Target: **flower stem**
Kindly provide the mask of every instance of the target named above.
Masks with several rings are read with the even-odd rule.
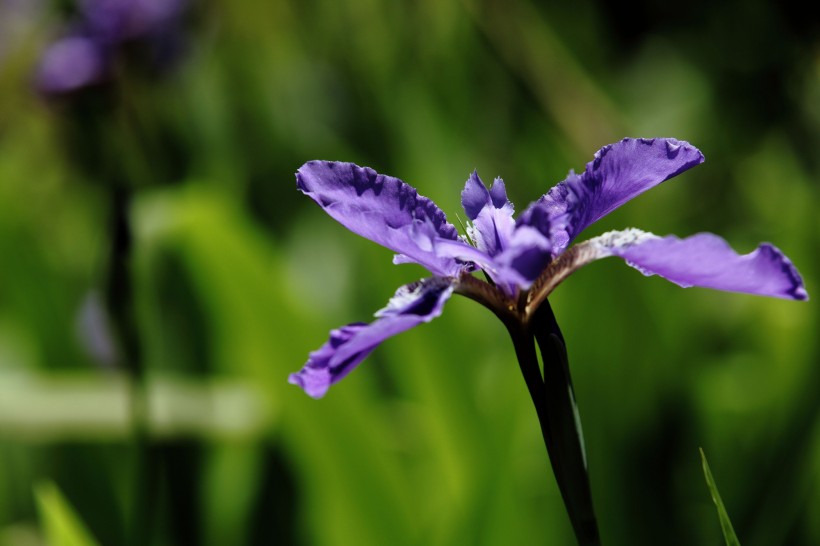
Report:
[[[545,300],[532,316],[530,324],[541,353],[543,364],[545,401],[548,424],[548,432],[545,437],[554,472],[577,537],[580,545],[600,545],[600,538],[592,500],[582,428],[569,369],[565,343],[549,303]]]
[[[513,342],[520,367],[535,407],[552,468],[577,539],[580,546],[600,546],[600,539],[593,508],[582,433],[569,372],[566,351],[562,336],[548,302],[544,301],[526,324],[505,321]],[[533,336],[541,351],[544,367],[544,377],[542,378],[534,343]]]
[[[545,294],[533,306],[533,300],[523,293],[517,302],[513,302],[498,289],[467,274],[458,279],[456,292],[476,301],[491,310],[505,325],[511,337],[521,371],[536,410],[544,441],[560,491],[579,544],[583,546],[600,546],[600,540],[596,517],[593,508],[582,432],[569,370],[564,340]],[[535,346],[537,341],[544,365],[543,377]]]
[[[133,450],[135,459],[134,482],[133,518],[128,533],[128,544],[141,545],[149,542],[154,510],[156,457],[149,440],[147,399],[141,345],[136,318],[134,287],[131,268],[133,244],[132,234],[128,219],[131,191],[123,184],[114,183],[111,190],[112,216],[112,243],[107,291],[109,309],[117,332],[123,366],[130,377],[130,402]]]

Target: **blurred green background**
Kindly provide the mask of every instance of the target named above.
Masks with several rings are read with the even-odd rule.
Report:
[[[419,266],[391,266],[391,253],[344,230],[295,189],[293,172],[310,158],[353,161],[402,178],[436,201],[454,220],[463,183],[475,167],[486,181],[502,175],[519,210],[587,161],[598,148],[626,136],[674,136],[702,149],[708,162],[635,200],[590,228],[588,235],[634,226],[660,234],[714,231],[744,254],[764,240],[777,244],[799,267],[814,298],[820,266],[820,43],[817,22],[790,2],[751,1],[611,4],[596,0],[541,5],[529,0],[494,0],[190,2],[175,28],[175,61],[158,63],[154,41],[132,37],[116,46],[109,74],[91,86],[56,94],[37,91],[37,70],[47,46],[73,30],[83,13],[71,2],[0,0],[0,546],[60,543],[54,520],[74,514],[99,544],[490,545],[573,544],[571,530],[548,464],[533,409],[503,326],[488,312],[462,297],[452,299],[442,318],[388,341],[324,399],[315,402],[285,381],[339,324],[369,319],[401,285],[425,275]],[[698,447],[702,446],[743,545],[820,544],[820,317],[816,305],[678,287],[607,259],[574,274],[550,299],[566,339],[584,426],[594,497],[605,544],[721,544],[718,519],[701,471]]]

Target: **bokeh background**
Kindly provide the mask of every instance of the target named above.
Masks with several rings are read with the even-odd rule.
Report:
[[[573,544],[571,530],[545,455],[534,413],[505,331],[490,313],[464,298],[453,298],[441,319],[388,341],[326,398],[315,402],[285,380],[337,325],[370,318],[400,285],[425,275],[416,265],[392,266],[391,253],[344,230],[295,189],[293,173],[305,161],[318,158],[358,162],[406,180],[455,217],[462,185],[474,167],[486,179],[502,175],[519,211],[574,169],[580,170],[598,148],[626,136],[673,136],[694,143],[708,162],[642,196],[590,228],[588,235],[634,226],[660,234],[716,231],[743,253],[765,240],[777,244],[800,268],[811,296],[817,297],[820,242],[820,44],[817,22],[791,1],[651,2],[484,0],[398,2],[318,0],[227,1],[0,1],[0,545],[31,546],[64,540],[78,520],[98,544],[489,545]],[[575,274],[550,299],[567,341],[586,440],[594,496],[605,544],[721,544],[720,526],[701,470],[698,447],[703,447],[741,541],[744,545],[820,544],[820,318],[815,301],[803,303],[679,287],[605,259]]]

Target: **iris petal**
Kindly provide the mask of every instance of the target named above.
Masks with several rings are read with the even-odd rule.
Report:
[[[739,256],[722,238],[710,233],[702,233],[683,239],[673,236],[661,237],[635,228],[619,231],[612,231],[575,245],[551,263],[534,285],[530,305],[537,307],[565,279],[576,270],[596,260],[611,256],[621,257],[631,266],[648,276],[657,275],[683,287],[700,287],[788,299],[807,300],[808,296],[801,276],[790,260],[779,249],[768,243],[763,243],[751,253]]]
[[[315,398],[319,398],[325,395],[331,385],[342,379],[370,354],[378,345],[386,339],[437,317],[441,314],[444,305],[453,292],[453,280],[441,277],[433,277],[400,287],[386,307],[376,313],[377,319],[370,324],[356,323],[331,331],[328,341],[319,349],[311,353],[307,362],[301,370],[290,375],[289,382],[299,386],[309,395]]]
[[[802,278],[792,263],[779,249],[768,243],[763,243],[750,254],[740,255],[734,251],[725,240],[711,233],[702,233],[683,239],[674,236],[660,237],[639,230],[631,229],[622,231],[613,231],[592,239],[586,243],[596,250],[596,257],[617,256],[646,275],[658,275],[684,287],[698,286],[720,290],[799,300],[809,299]]]
[[[586,166],[586,170],[580,175],[571,172],[565,180],[554,187],[525,211],[519,221],[531,224],[543,231],[547,228],[556,253],[562,252],[583,229],[638,195],[704,161],[703,155],[698,149],[686,142],[670,138],[642,139],[627,139],[601,148]],[[531,209],[539,209],[543,211],[538,224],[534,225]]]
[[[321,161],[312,161],[303,165],[296,174],[298,188],[315,201],[331,216],[353,232],[384,246],[425,267],[434,274],[444,276],[456,274],[460,266],[454,259],[438,256],[434,248],[438,240],[456,240],[458,236],[455,228],[447,222],[445,214],[429,199],[419,195],[414,188],[396,178],[378,174],[374,170],[349,163]]]
[[[462,192],[462,205],[472,223],[467,229],[477,248],[491,256],[495,256],[508,247],[515,224],[512,218],[514,211],[512,203],[507,199],[503,179],[496,178],[489,191],[475,171],[469,177]]]
[[[807,300],[808,296],[801,276],[790,260],[776,247],[768,243],[762,243],[752,253],[740,255],[732,249],[726,241],[714,234],[702,233],[683,239],[674,236],[646,238],[636,243],[610,247],[612,255],[622,257],[631,265],[647,275],[658,275],[684,287],[697,286],[727,291],[798,300]]]

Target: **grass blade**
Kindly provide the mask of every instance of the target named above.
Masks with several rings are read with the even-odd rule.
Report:
[[[49,546],[97,546],[98,544],[75,512],[73,508],[54,483],[50,482],[39,483],[35,488],[35,496],[46,541]]]
[[[729,517],[719,493],[704,453],[703,449],[699,448],[705,478],[713,500],[716,506],[723,535],[727,546],[740,546],[740,543],[735,533]]]

